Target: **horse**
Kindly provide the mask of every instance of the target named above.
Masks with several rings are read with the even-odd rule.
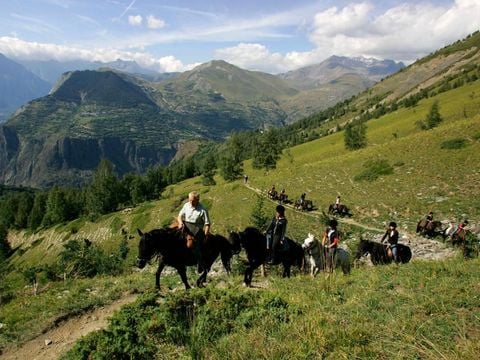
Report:
[[[389,256],[388,251],[386,246],[380,243],[375,242],[361,239],[357,250],[356,259],[358,259],[368,253],[371,255],[371,260],[373,265],[384,264],[388,264],[393,261],[393,257]],[[397,244],[398,257],[399,257],[401,263],[408,263],[412,257],[412,253],[410,247],[402,244]]]
[[[349,210],[348,207],[342,204],[336,205],[338,204],[330,204],[328,210],[328,214],[333,215],[337,215],[342,217],[347,216],[351,217],[352,215]]]
[[[230,243],[236,248],[240,246],[246,250],[248,264],[245,270],[244,277],[244,283],[247,287],[251,286],[253,274],[254,270],[264,263],[265,263],[267,257],[266,236],[257,229],[253,227],[247,227],[244,231],[238,232],[231,232],[229,238]],[[290,277],[292,265],[297,265],[299,268],[303,266],[304,256],[304,252],[301,246],[291,239],[285,238],[286,242],[286,247],[282,250],[278,250],[278,263],[272,265],[283,264],[283,277]]]
[[[155,277],[155,285],[156,289],[160,289],[160,276],[165,266],[170,266],[175,268],[187,290],[191,288],[188,282],[186,274],[186,266],[197,266],[198,262],[193,249],[188,247],[183,232],[177,228],[165,227],[160,229],[155,229],[149,232],[144,233],[139,229],[137,229],[140,239],[138,247],[139,253],[137,260],[137,267],[143,269],[145,266],[153,257],[158,256],[158,266]],[[207,239],[203,250],[204,268],[199,268],[201,274],[196,283],[198,287],[202,287],[206,281],[208,273],[212,265],[220,253],[222,263],[227,273],[231,272],[230,260],[233,254],[240,251],[239,247],[237,252],[235,248],[224,236],[210,234]]]
[[[326,269],[326,248],[320,244],[320,242],[316,239],[315,239],[314,235],[309,233],[302,246],[306,253],[307,253],[310,266],[310,273],[313,278],[320,271]],[[337,248],[337,249],[334,261],[334,267],[341,267],[344,274],[349,274],[351,269],[350,262],[350,255],[346,250],[341,248]]]
[[[300,200],[296,200],[294,206],[295,209],[305,211],[309,211],[313,210],[313,204],[312,200],[304,200],[302,203]]]
[[[439,221],[428,221],[425,219],[421,219],[417,224],[416,233],[417,233],[423,236],[434,237],[437,235],[441,235],[445,236],[446,229],[438,231],[437,229],[441,229],[442,223]]]

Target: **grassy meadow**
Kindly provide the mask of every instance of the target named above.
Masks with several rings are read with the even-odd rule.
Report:
[[[315,279],[302,275],[287,279],[271,276],[264,283],[264,289],[242,289],[240,273],[228,278],[224,275],[212,279],[206,290],[196,289],[190,293],[175,291],[158,301],[170,304],[172,311],[167,313],[140,302],[127,310],[138,314],[138,326],[146,347],[152,347],[155,358],[262,359],[368,358],[387,359],[476,359],[480,351],[480,296],[479,259],[466,261],[457,259],[429,263],[415,259],[406,266],[356,267],[350,276],[336,274],[328,279],[322,275]],[[251,187],[265,191],[275,184],[278,189],[284,188],[293,200],[305,191],[319,211],[312,214],[286,209],[289,222],[287,235],[301,242],[309,231],[320,235],[324,226],[320,214],[339,194],[353,212],[355,221],[382,230],[387,221],[394,220],[399,223],[401,233],[412,234],[417,220],[431,210],[437,219],[457,220],[466,217],[477,224],[480,210],[480,80],[461,87],[421,101],[414,108],[404,108],[367,123],[368,147],[357,151],[344,150],[343,131],[285,150],[274,171],[254,170],[249,160],[243,165]],[[135,229],[149,230],[168,224],[176,216],[189,191],[197,190],[213,221],[212,232],[223,234],[250,225],[249,218],[258,195],[238,181],[228,183],[216,176],[217,186],[203,186],[199,178],[190,179],[166,189],[159,200],[104,216],[93,222],[81,219],[35,233],[11,232],[8,240],[16,250],[10,260],[11,273],[6,278],[13,295],[11,301],[0,307],[0,348],[17,346],[51,326],[58,318],[79,313],[117,299],[133,289],[142,293],[154,287],[153,273],[130,270],[137,253],[138,236]],[[116,249],[122,237],[122,228],[129,233],[129,251],[125,276],[51,282],[40,278],[39,295],[35,296],[18,270],[35,265],[53,263],[65,243],[71,239],[88,239],[109,251]],[[434,101],[438,101],[444,121],[436,128],[426,131],[417,128],[417,121],[424,120]],[[391,174],[381,176],[375,180],[358,180],[358,176],[368,170],[368,164],[382,162],[391,167]],[[83,342],[66,358],[78,358],[95,344],[106,344],[102,337],[110,334],[107,329]],[[354,240],[365,230],[341,223],[341,230]],[[180,287],[177,274],[162,278],[164,287]],[[265,200],[266,214],[273,215],[275,203]],[[179,308],[189,312],[187,317],[181,318],[173,316]],[[200,304],[197,308],[182,303],[182,297]],[[170,325],[181,333],[177,336],[167,331]],[[216,334],[202,340],[201,334],[206,331]],[[112,349],[106,348],[99,353],[112,355]],[[246,306],[234,308],[237,300]],[[218,332],[212,327],[216,320],[219,324]]]

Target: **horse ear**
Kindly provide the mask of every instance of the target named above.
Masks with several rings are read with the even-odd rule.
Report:
[[[137,228],[137,233],[138,231],[139,236],[143,236],[143,234],[141,230]]]

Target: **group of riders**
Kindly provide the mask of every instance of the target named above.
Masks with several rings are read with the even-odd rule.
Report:
[[[193,249],[198,260],[200,270],[204,265],[203,252],[202,248],[204,247],[210,231],[210,222],[208,211],[199,203],[200,197],[197,192],[190,192],[188,198],[188,202],[185,203],[179,213],[177,218],[178,226],[185,234],[186,242],[188,247]],[[276,205],[275,214],[269,224],[265,233],[266,237],[267,262],[274,264],[278,263],[278,253],[287,250],[288,243],[285,239],[288,221],[285,215],[285,208],[282,204]],[[339,234],[337,229],[338,223],[336,219],[331,219],[323,234],[322,243],[325,249],[326,268],[332,270],[335,256],[339,243]],[[392,221],[381,239],[381,243],[385,245],[385,249],[389,257],[398,263],[399,259],[397,248],[399,237],[396,223]],[[450,234],[453,237],[461,231],[469,224],[466,219],[456,227],[458,228]],[[427,227],[433,221],[433,212],[430,212],[425,218]],[[339,195],[335,202],[335,206],[341,206]],[[305,199],[304,194],[302,194],[303,202]]]
[[[417,233],[420,233],[424,235],[434,236],[441,233],[444,237],[444,239],[449,238],[451,243],[455,243],[457,239],[461,233],[466,231],[467,226],[469,225],[469,221],[467,219],[463,219],[456,227],[450,222],[448,227],[444,229],[437,230],[437,227],[440,227],[441,223],[440,221],[434,221],[434,215],[431,210],[424,218],[420,220],[417,226]]]

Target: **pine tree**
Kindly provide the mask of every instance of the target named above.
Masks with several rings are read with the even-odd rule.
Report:
[[[215,172],[216,164],[214,156],[211,154],[204,159],[202,166],[202,184],[207,186],[211,185],[215,185],[216,183],[213,177],[214,177]]]
[[[33,204],[28,220],[28,228],[32,230],[36,230],[42,223],[43,218],[45,214],[47,198],[48,194],[44,192],[36,192]]]
[[[282,150],[281,143],[278,136],[274,130],[270,130],[261,137],[257,139],[253,149],[253,159],[252,166],[257,169],[265,168],[265,170],[274,169],[276,168],[276,164],[280,156]]]
[[[367,146],[366,129],[366,125],[362,122],[355,124],[350,123],[345,126],[344,137],[345,147],[350,150],[356,150]]]
[[[53,187],[48,194],[45,210],[45,214],[42,221],[42,225],[48,226],[60,223],[68,219],[68,213],[65,195],[64,191],[58,187]]]
[[[263,228],[267,222],[268,218],[266,215],[264,207],[264,200],[262,197],[258,196],[255,205],[252,210],[250,217],[250,221],[252,225],[259,229]]]
[[[232,181],[237,179],[241,177],[243,173],[243,165],[241,156],[242,152],[242,145],[240,139],[236,134],[232,134],[221,153],[219,164],[221,174],[226,181]]]
[[[34,197],[31,193],[27,192],[22,192],[18,198],[18,203],[14,221],[14,226],[19,229],[23,229],[27,227],[28,223],[28,218],[31,211],[33,205]]]
[[[105,159],[102,159],[94,174],[92,183],[87,192],[86,199],[87,212],[93,216],[104,214],[115,211],[119,203],[119,192],[121,189],[120,184],[114,173],[112,163]]]
[[[439,125],[443,120],[440,114],[439,109],[439,105],[438,101],[435,101],[432,105],[426,119],[426,127],[427,129],[431,129]]]

